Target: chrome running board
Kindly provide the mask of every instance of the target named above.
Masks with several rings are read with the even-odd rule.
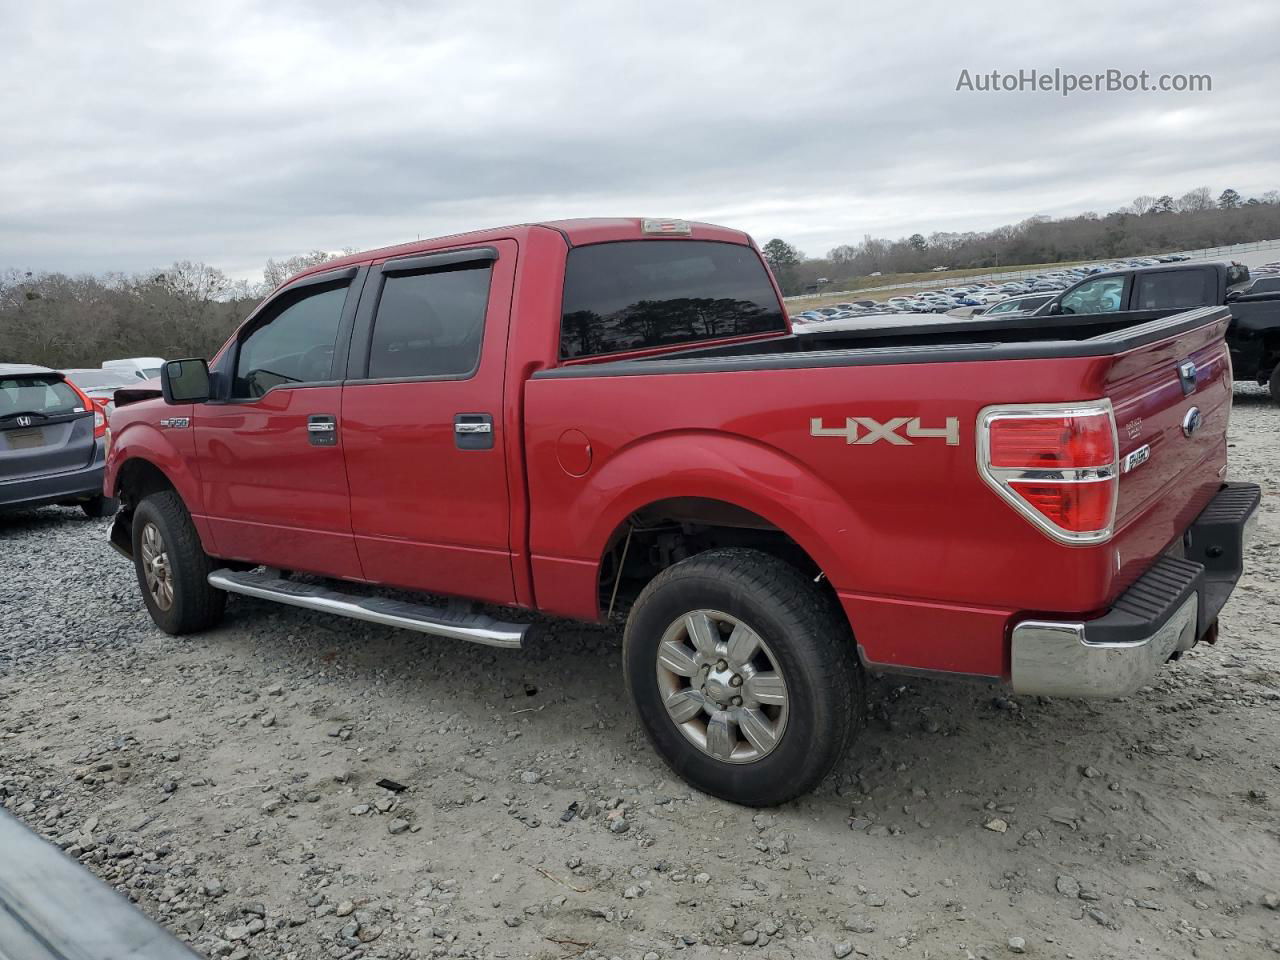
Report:
[[[287,604],[378,624],[504,648],[520,648],[529,625],[500,621],[480,613],[456,613],[444,608],[381,597],[367,597],[344,593],[322,585],[296,582],[280,578],[274,571],[238,571],[219,569],[209,574],[208,581],[211,586],[225,591]]]

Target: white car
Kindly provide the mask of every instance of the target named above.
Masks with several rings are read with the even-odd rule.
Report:
[[[101,369],[124,374],[140,380],[147,380],[158,377],[165,362],[164,358],[156,357],[137,357],[105,361],[101,365]]]

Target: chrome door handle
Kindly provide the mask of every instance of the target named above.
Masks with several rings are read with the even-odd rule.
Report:
[[[461,413],[454,416],[455,445],[460,450],[477,451],[494,449],[494,434],[493,415],[485,413]]]
[[[314,446],[337,446],[337,424],[335,415],[317,414],[308,417],[307,430],[309,443]]]

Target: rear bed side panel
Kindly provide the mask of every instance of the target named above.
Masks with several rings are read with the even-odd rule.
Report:
[[[1154,507],[1125,518],[1120,540],[1093,546],[1067,546],[1049,539],[984,485],[974,465],[977,411],[994,403],[1050,403],[1101,398],[1115,385],[1122,407],[1146,369],[1183,350],[1183,345],[1153,344],[1116,356],[841,367],[534,379],[526,384],[525,416],[530,498],[530,549],[539,607],[578,616],[597,616],[596,567],[608,541],[635,508],[668,496],[705,496],[745,507],[773,521],[811,554],[840,594],[868,661],[996,676],[1008,674],[1006,626],[1017,615],[1070,611],[1083,615],[1098,613],[1122,589],[1123,578],[1149,565],[1218,482],[1213,457],[1200,464],[1177,457],[1195,490],[1177,487]],[[582,431],[591,447],[591,468],[581,477],[570,476],[557,459],[561,436],[571,430]],[[1206,443],[1221,445],[1221,388],[1212,355],[1206,378]],[[1152,429],[1163,429],[1166,417],[1153,406]],[[857,443],[848,443],[847,418],[855,418]],[[954,445],[944,434],[954,420]],[[816,417],[822,436],[810,432]],[[1201,339],[1213,343],[1212,327]]]
[[[634,509],[668,496],[702,496],[733,503],[768,518],[804,546],[844,597],[869,660],[994,675],[1005,671],[1004,630],[992,628],[1019,607],[1074,603],[1090,609],[1109,588],[1111,565],[1107,551],[1055,545],[1000,501],[981,481],[974,466],[974,430],[978,409],[994,400],[1047,401],[1078,395],[1094,360],[1048,362],[1024,361],[538,380],[526,384],[526,429],[531,508],[530,535],[536,594],[542,609],[579,616],[597,616],[595,571],[608,539]],[[848,444],[842,436],[811,436],[811,420],[818,417],[826,428],[843,427],[850,416],[886,423],[917,416],[923,429],[941,429],[954,418],[958,443],[950,446],[942,436]],[[959,652],[890,629],[893,609],[874,605],[895,598],[968,608],[954,614],[935,609],[932,619]],[[593,466],[584,477],[572,477],[557,462],[558,438],[574,428],[588,436]],[[1068,548],[1072,551],[1071,581],[1040,571]],[[860,609],[870,618],[865,630],[857,619]],[[903,642],[923,645],[911,655]]]

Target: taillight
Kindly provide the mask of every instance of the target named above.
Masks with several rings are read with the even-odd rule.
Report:
[[[1047,534],[1060,542],[1075,544],[1103,542],[1112,536],[1118,490],[1118,445],[1112,407],[1108,399],[1078,404],[994,406],[980,411],[978,425],[978,468],[985,481],[1005,500]]]
[[[91,398],[86,394],[71,381],[66,381],[67,385],[80,397],[86,410],[92,411],[94,419],[94,439],[101,439],[107,431],[107,417],[103,405]]]

